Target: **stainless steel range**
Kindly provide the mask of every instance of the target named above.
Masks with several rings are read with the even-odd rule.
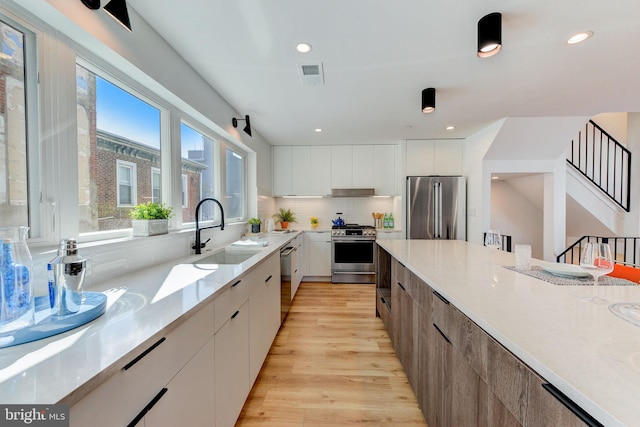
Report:
[[[341,226],[332,226],[332,259],[331,261],[332,283],[375,283],[375,265],[377,246],[375,242],[376,236],[376,231],[374,227],[354,224],[348,224]]]

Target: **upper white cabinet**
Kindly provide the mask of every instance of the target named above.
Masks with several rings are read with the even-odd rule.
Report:
[[[331,182],[332,188],[352,188],[353,186],[352,182],[353,166],[353,151],[352,146],[348,145],[342,146],[331,146],[332,153],[331,158]]]
[[[331,146],[309,146],[310,161],[310,165],[308,169],[309,173],[310,189],[309,195],[331,195]]]
[[[396,157],[397,145],[351,145],[329,146],[273,146],[273,196],[295,195],[300,196],[322,196],[331,195],[331,188],[374,188],[376,195],[397,196],[396,182],[397,178]]]
[[[331,146],[274,146],[272,151],[273,157],[273,196],[299,195],[310,196],[323,196],[331,194]]]
[[[463,175],[463,159],[462,140],[407,140],[406,147],[406,176],[443,175]]]
[[[272,146],[273,170],[273,195],[278,196],[291,195],[292,193],[292,146]]]
[[[392,196],[397,195],[396,186],[396,156],[397,146],[393,145],[375,145],[373,148],[373,172],[373,186],[375,189],[377,195]]]

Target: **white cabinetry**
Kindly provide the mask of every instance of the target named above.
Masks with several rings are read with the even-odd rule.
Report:
[[[331,188],[374,188],[377,195],[396,195],[396,145],[342,145],[338,146],[274,146],[272,151],[273,157],[273,196],[298,195],[296,196],[322,196],[331,195]]]
[[[215,342],[215,417],[217,426],[234,426],[252,385],[256,378],[280,326],[280,287],[279,252],[276,252],[250,272],[242,276],[214,300],[216,310],[215,317],[216,332],[214,336]]]
[[[374,150],[372,145],[354,145],[352,148],[352,188],[374,188]]]
[[[87,426],[112,426],[128,425],[135,419],[139,425],[144,425],[144,419],[154,410],[165,405],[164,399],[172,399],[180,408],[188,404],[189,395],[179,394],[180,386],[190,374],[193,366],[186,366],[189,361],[213,335],[214,304],[210,303],[166,335],[156,337],[143,345],[122,363],[122,368],[98,387],[70,408],[70,425],[82,427]],[[189,387],[207,395],[213,395],[213,382],[211,382],[211,371],[199,376]],[[191,407],[192,413],[184,421],[212,416],[210,404],[208,407],[198,406]],[[197,358],[205,357],[210,348]],[[150,403],[155,400],[156,404],[149,409]],[[163,394],[163,388],[169,389]]]
[[[234,425],[240,413],[246,398],[250,390],[249,357],[249,316],[248,301],[238,307],[224,324],[216,333],[214,337],[215,343],[215,356],[214,360],[215,380],[215,418],[216,426],[226,427]]]
[[[332,146],[331,169],[332,180],[331,178],[332,188],[352,188],[353,186],[352,182],[353,154],[352,146],[348,145],[342,146]]]
[[[397,195],[396,184],[397,179],[396,172],[396,157],[397,145],[373,145],[373,168],[372,172],[373,176],[373,185],[377,195],[392,196]]]
[[[306,195],[321,195],[323,196],[331,194],[331,146],[309,146],[310,164],[308,170],[310,175],[308,179],[310,182],[309,186],[310,190],[309,194],[303,194]]]
[[[251,273],[254,277],[256,289],[249,299],[249,339],[250,361],[250,385],[254,383],[281,324],[281,313],[280,308],[281,296],[279,255],[274,255],[257,267],[255,271]]]
[[[273,170],[273,195],[275,196],[292,195],[292,151],[291,146],[272,146]]]
[[[187,364],[169,383],[165,389],[166,391],[157,403],[146,415],[144,425],[148,427],[176,426],[183,425],[186,421],[190,427],[210,427],[214,425],[214,417],[212,406],[215,398],[214,389],[215,380],[214,369],[214,338],[210,339]]]
[[[305,232],[305,236],[307,240],[307,246],[309,257],[309,276],[315,277],[326,276],[331,276],[331,235],[330,231],[321,231],[317,232]]]
[[[407,140],[406,145],[406,176],[443,175],[463,175],[463,161],[462,140]]]
[[[325,196],[331,194],[331,146],[274,146],[272,150],[273,158],[273,196],[297,195],[302,196]]]
[[[298,289],[306,270],[304,270],[305,266],[308,266],[308,257],[305,248],[304,242],[304,238],[303,234],[300,234],[294,238],[291,243],[292,247],[296,248],[297,254],[296,260],[296,264],[294,267],[294,277],[292,278],[291,291],[291,299],[292,301]],[[307,262],[305,262],[305,258],[307,258]]]

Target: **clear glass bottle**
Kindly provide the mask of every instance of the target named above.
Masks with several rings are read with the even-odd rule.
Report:
[[[34,323],[34,289],[32,279],[32,260],[27,243],[28,227],[0,227],[0,238],[2,242],[2,247],[0,259],[0,333],[9,332],[29,326]]]

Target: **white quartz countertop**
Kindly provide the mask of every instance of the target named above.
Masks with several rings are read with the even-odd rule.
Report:
[[[515,265],[515,256],[511,253],[498,251],[492,264],[490,248],[461,241],[441,240],[382,240],[377,243],[382,247],[545,379],[552,384],[605,426],[640,426],[640,328],[612,314],[607,304],[601,305],[581,300],[581,296],[597,295],[610,303],[625,302],[640,302],[640,286],[565,286],[552,284],[502,267]]]
[[[0,349],[0,402],[4,404],[17,403],[22,404],[75,403],[122,367],[124,356],[138,353],[159,337],[175,327],[213,299],[217,293],[229,286],[233,281],[279,249],[300,233],[272,234],[264,236],[270,243],[242,264],[200,265],[190,264],[195,260],[206,257],[219,248],[172,262],[159,265],[94,286],[89,290],[104,292],[108,298],[106,313],[91,322],[68,332],[37,341]]]

